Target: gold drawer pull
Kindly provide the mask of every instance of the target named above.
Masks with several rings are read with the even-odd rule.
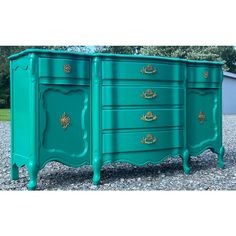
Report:
[[[203,74],[203,75],[206,80],[209,76],[209,72],[207,71],[206,70]]]
[[[70,117],[64,112],[60,118],[60,123],[63,128],[66,129],[70,123]]]
[[[146,74],[155,74],[157,71],[157,69],[155,68],[150,64],[145,67],[141,69],[141,73]]]
[[[66,73],[70,73],[71,71],[71,66],[69,64],[65,64],[64,67],[64,72]]]
[[[142,97],[146,99],[150,99],[158,97],[157,96],[157,94],[151,89],[147,89],[146,91],[141,94],[141,98]]]
[[[149,144],[147,145],[152,144],[153,144],[157,141],[157,137],[156,139],[152,134],[148,134],[146,137],[141,140],[141,143],[145,144]]]
[[[155,115],[150,111],[145,114],[147,115],[142,115],[141,117],[141,121],[142,120],[149,122],[152,121],[157,120],[157,116]]]
[[[204,112],[201,111],[198,116],[198,118],[201,124],[205,121],[206,116],[205,116]]]

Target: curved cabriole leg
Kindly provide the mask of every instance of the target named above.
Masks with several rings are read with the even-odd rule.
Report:
[[[14,180],[18,180],[19,178],[19,169],[17,165],[16,164],[12,164],[11,167],[11,179]]]
[[[34,190],[36,188],[37,184],[37,179],[38,169],[37,165],[33,162],[30,162],[27,166],[30,179],[28,186],[28,190]]]
[[[183,153],[183,169],[185,174],[189,174],[190,170],[189,165],[189,155],[190,157],[188,150],[186,149]]]
[[[224,162],[223,158],[224,154],[224,148],[223,145],[220,149],[219,153],[218,154],[218,166],[223,169],[225,165]]]
[[[100,180],[101,164],[99,160],[100,159],[99,157],[95,157],[93,161],[93,173],[94,171],[93,176],[93,184],[95,185],[99,185],[100,181]]]

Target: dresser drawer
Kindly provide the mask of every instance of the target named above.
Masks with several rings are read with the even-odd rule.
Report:
[[[71,78],[78,78],[89,79],[90,75],[90,69],[89,60],[82,60],[62,59],[43,58],[39,58],[39,77],[51,77],[64,78],[62,77]]]
[[[182,105],[184,98],[184,89],[180,88],[171,88],[151,87],[153,86],[147,87],[138,87],[132,86],[134,87],[119,86],[113,87],[115,86],[103,86],[102,91],[102,102],[103,106],[115,106],[138,105]]]
[[[103,153],[109,153],[130,152],[144,151],[153,150],[158,150],[165,149],[178,148],[183,146],[183,130],[172,130],[168,131],[142,132],[123,133],[103,134]]]
[[[124,129],[145,128],[169,127],[179,126],[183,126],[183,119],[184,121],[183,113],[183,109],[127,109],[123,109],[121,110],[103,110],[102,113],[103,120],[102,125],[104,130],[111,129]]]
[[[168,62],[161,62],[139,61],[132,62],[128,61],[102,61],[102,75],[103,79],[118,79],[141,80],[146,81],[144,80],[165,81],[183,81],[185,74],[185,65],[181,63],[174,63],[168,64]]]
[[[199,67],[195,66],[197,67],[188,67],[187,72],[187,81],[190,83],[221,83],[222,81],[222,71],[221,67],[213,67],[203,66]]]

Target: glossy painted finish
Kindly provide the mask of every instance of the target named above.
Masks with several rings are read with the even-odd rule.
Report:
[[[164,109],[157,109],[152,107],[148,108],[141,108],[143,109],[137,108],[121,109],[111,109],[102,111],[102,127],[104,130],[115,129],[119,130],[120,129],[127,129],[152,128],[173,127],[178,127],[183,126],[184,114],[183,109],[174,108]]]
[[[127,152],[148,151],[168,149],[177,148],[183,147],[183,142],[182,138],[183,134],[183,130],[177,130],[159,131],[147,130],[149,131],[135,132],[127,132],[111,133],[103,134],[103,153],[108,153]],[[153,137],[146,143],[142,142],[150,133]]]
[[[123,61],[111,60],[109,61],[103,61],[102,66],[102,78],[105,79],[138,80],[146,81],[150,80],[159,81],[181,81],[184,79],[185,67],[185,63],[174,63],[170,64],[166,62],[155,63],[156,61],[145,60],[137,61]],[[147,67],[151,64],[151,68]]]
[[[39,111],[40,117],[39,121],[40,157],[39,162],[41,167],[51,160],[55,159],[67,165],[74,166],[78,166],[86,164],[90,164],[90,91],[88,86],[72,86],[50,85],[41,85],[39,88],[40,94]],[[64,113],[68,117],[68,126],[64,127],[61,123],[60,120]]]
[[[183,96],[184,98],[184,91],[182,88],[170,87],[162,87],[152,86],[148,86],[148,83],[146,83],[141,86],[137,87],[136,85],[130,86],[102,86],[102,106],[136,106],[141,105],[145,106],[174,105],[183,105],[184,101]]]
[[[90,63],[89,59],[85,60],[64,59],[40,58],[39,61],[39,76],[40,78],[45,77],[50,77],[59,78],[61,77],[79,79],[90,79]]]
[[[203,149],[211,148],[216,149],[221,145],[219,136],[220,134],[219,130],[221,129],[220,124],[220,118],[219,95],[219,90],[213,89],[190,89],[187,91],[188,97],[187,103],[188,105],[187,126],[189,127],[188,132],[188,149],[192,155],[197,155],[202,152]],[[200,122],[199,118],[200,112],[204,113],[205,118],[203,122]]]
[[[218,155],[218,166],[224,168],[222,138],[221,95],[222,71],[220,62],[190,61],[181,59],[154,57],[104,54],[91,54],[71,53],[31,49],[10,57],[11,61],[11,116],[12,120],[11,129],[12,140],[11,147],[11,179],[18,179],[18,168],[26,165],[30,175],[29,189],[36,189],[38,172],[50,161],[57,161],[73,167],[78,167],[84,165],[92,165],[94,174],[93,179],[93,184],[99,184],[101,166],[111,162],[127,162],[138,166],[150,163],[157,164],[169,157],[176,158],[180,156],[183,160],[183,169],[186,174],[190,173],[189,162],[189,155],[198,155],[209,148]]]
[[[195,82],[197,81],[199,83],[203,82],[204,83],[220,83],[219,76],[221,73],[222,72],[220,67],[207,66],[205,65],[200,67],[198,66],[188,66],[187,72],[188,74],[188,82]]]

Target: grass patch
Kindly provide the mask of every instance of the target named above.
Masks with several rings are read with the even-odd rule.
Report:
[[[10,119],[10,109],[0,109],[0,121],[9,121]]]

